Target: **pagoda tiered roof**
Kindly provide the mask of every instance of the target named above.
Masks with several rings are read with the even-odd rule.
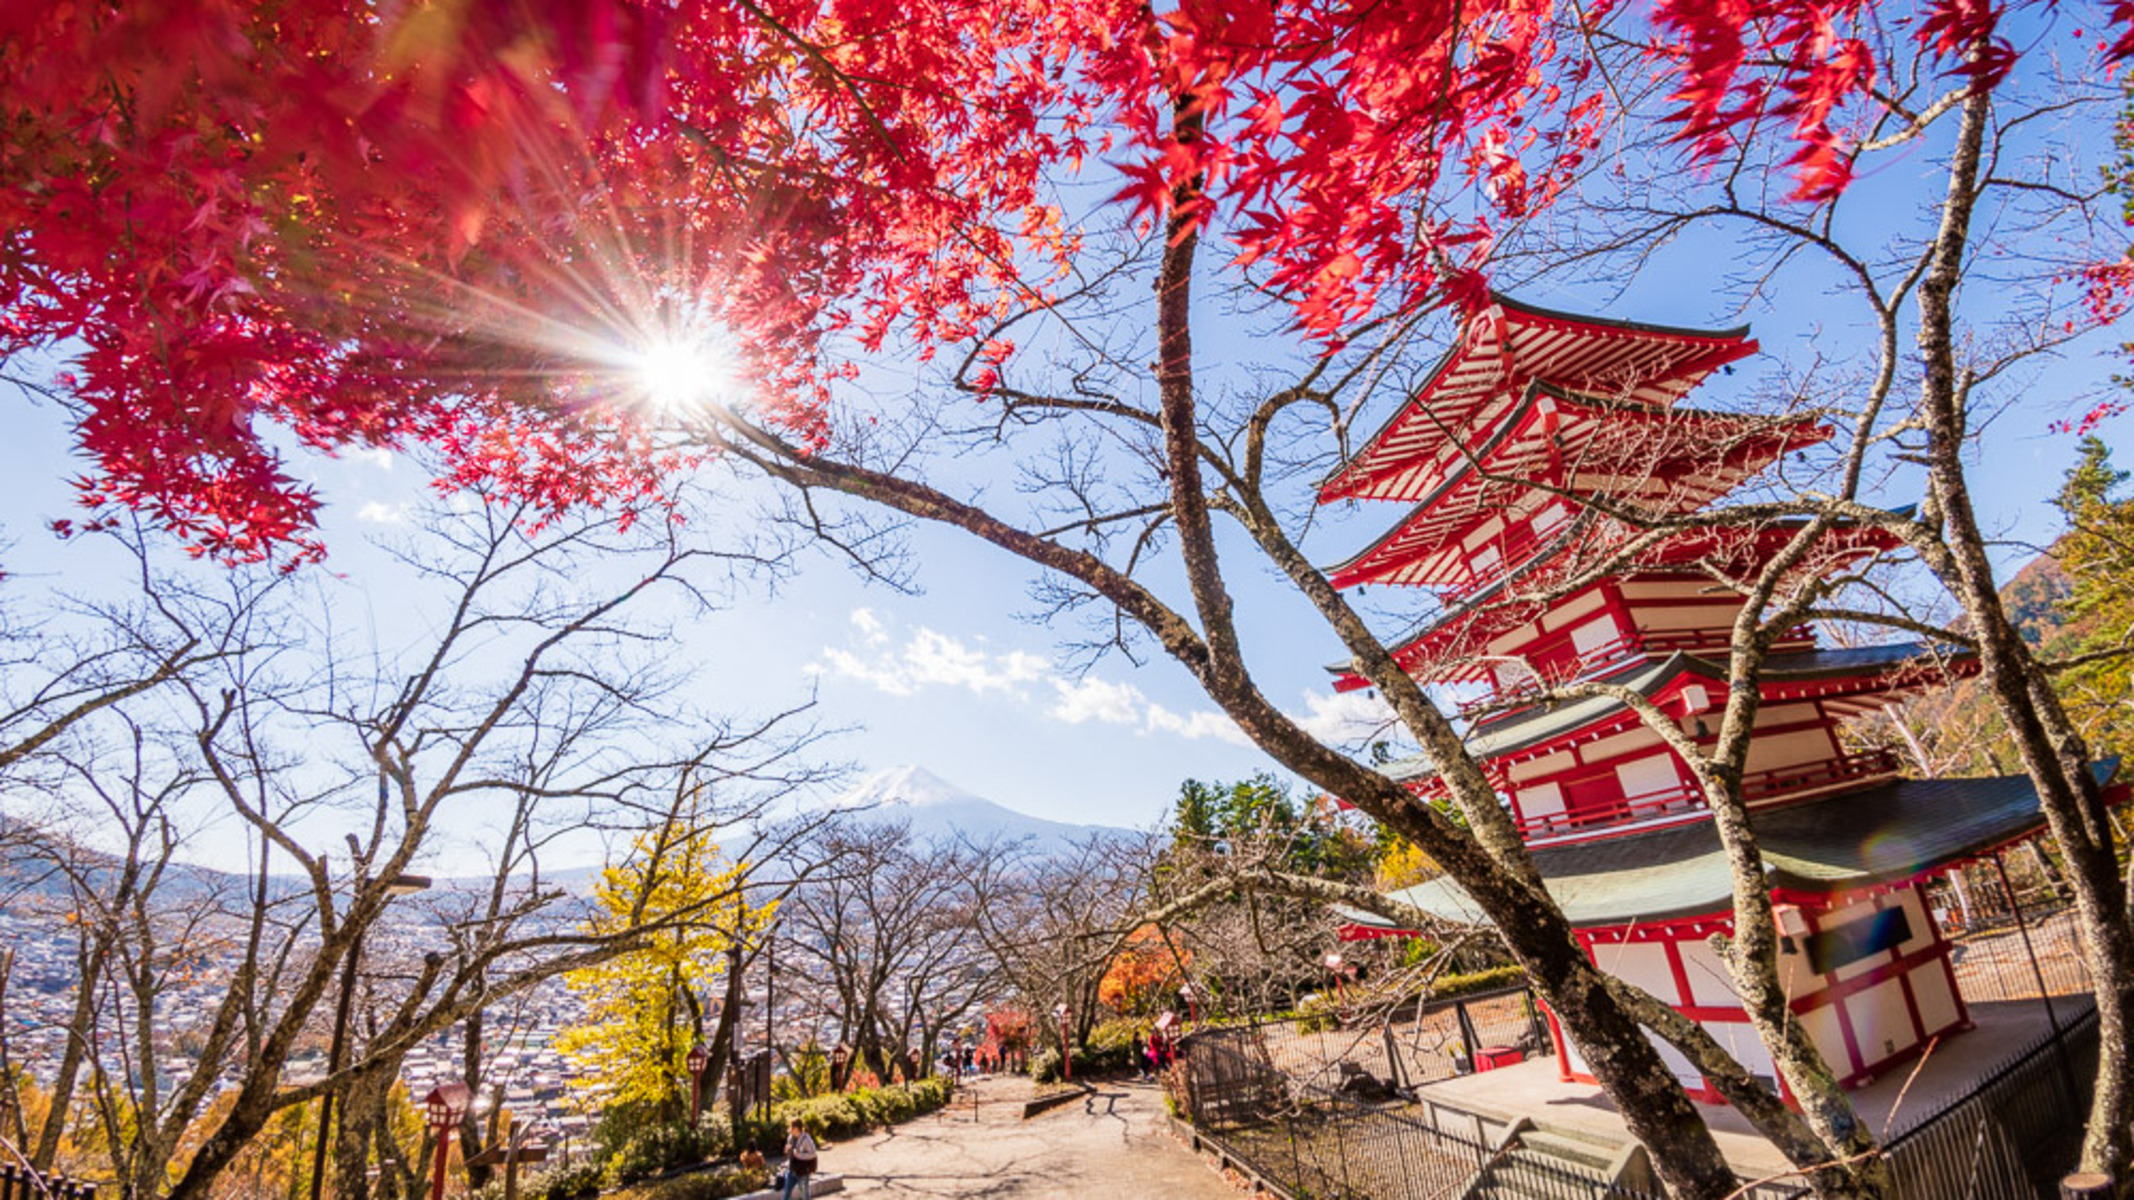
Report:
[[[2026,775],[2004,777],[1902,780],[1753,813],[1750,818],[1777,900],[1826,900],[1834,893],[1908,881],[2025,838],[2044,826],[2033,784]],[[1703,917],[1722,918],[1732,915],[1732,874],[1717,832],[1708,819],[1607,838],[1535,848],[1530,855],[1547,888],[1575,927],[1587,929]],[[1478,907],[1447,877],[1389,894],[1442,919],[1468,924],[1488,923]],[[2110,804],[2123,803],[2128,785],[2114,782],[2120,760],[2112,759],[2091,767]],[[1345,909],[1352,936],[1374,936],[1397,932],[1385,918]]]
[[[1635,611],[1640,601],[1622,598],[1625,584],[1672,580],[1703,584],[1716,594],[1719,590],[1703,567],[1737,577],[1750,576],[1801,532],[1803,519],[1749,526],[1723,526],[1686,529],[1640,549],[1616,572],[1576,582],[1620,554],[1635,532],[1610,522],[1608,530],[1586,529],[1565,536],[1564,545],[1536,558],[1546,569],[1507,573],[1422,623],[1389,647],[1397,663],[1415,679],[1448,684],[1490,681],[1495,665],[1520,650],[1491,649],[1493,643],[1526,627],[1535,631],[1524,643],[1564,634],[1564,628],[1543,632],[1540,625],[1553,614],[1586,614],[1603,606],[1593,598],[1604,595]],[[1580,655],[1576,676],[1638,651],[1724,652],[1731,641],[1732,614],[1738,607],[1739,596],[1717,596],[1703,605],[1714,615],[1707,625],[1638,630],[1625,639]],[[1895,548],[1898,535],[1877,526],[1841,525],[1825,533],[1794,573],[1818,576],[1851,565],[1867,554]],[[1361,690],[1369,684],[1344,664],[1331,666],[1337,691]],[[1778,651],[1802,649],[1814,641],[1805,628],[1773,645]]]
[[[1464,443],[1482,431],[1535,380],[1563,390],[1662,407],[1669,406],[1715,370],[1758,349],[1745,327],[1729,330],[1690,330],[1579,316],[1546,310],[1493,294],[1491,304],[1467,322],[1459,343],[1443,357],[1426,383],[1319,489],[1321,503],[1343,498],[1412,499],[1461,455]]]
[[[1834,431],[1810,417],[1777,418],[1674,409],[1576,395],[1543,383],[1531,383],[1485,441],[1444,464],[1442,478],[1391,531],[1347,561],[1329,569],[1330,581],[1338,588],[1374,582],[1470,589],[1577,534],[1536,525],[1551,490],[1586,500],[1602,499],[1653,516],[1680,515],[1708,505],[1787,451],[1827,439]],[[1494,540],[1497,550],[1483,567],[1475,559]]]
[[[1916,641],[1864,648],[1809,650],[1769,654],[1759,674],[1759,696],[1765,705],[1812,699],[1821,700],[1834,715],[1851,716],[1876,710],[1909,691],[1975,670],[1975,657],[1969,652],[1948,651]],[[1464,741],[1476,758],[1498,765],[1546,755],[1567,744],[1596,739],[1642,725],[1642,718],[1612,694],[1532,704],[1478,723]],[[1727,689],[1727,662],[1679,652],[1643,658],[1615,671],[1595,677],[1589,682],[1633,692],[1682,717],[1719,708]],[[1416,756],[1389,763],[1382,770],[1397,782],[1412,783],[1429,780],[1434,773],[1426,757]]]

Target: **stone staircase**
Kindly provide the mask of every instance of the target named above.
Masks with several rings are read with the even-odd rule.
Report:
[[[1613,1186],[1643,1188],[1651,1186],[1650,1166],[1643,1147],[1634,1142],[1620,1142],[1582,1131],[1546,1126],[1523,1118],[1510,1129],[1485,1166],[1474,1175],[1460,1194],[1463,1200],[1602,1200]]]

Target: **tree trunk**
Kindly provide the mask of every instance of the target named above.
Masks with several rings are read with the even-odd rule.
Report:
[[[469,1091],[470,1103],[457,1128],[464,1162],[471,1162],[483,1149],[480,1121],[473,1100],[481,1095],[483,1057],[484,1011],[476,1008],[464,1021],[465,1039],[462,1056],[462,1078]],[[479,1188],[488,1182],[492,1172],[488,1167],[470,1165],[467,1169],[469,1188]]]
[[[108,957],[108,935],[100,931],[86,952],[78,958],[80,972],[77,980],[75,1002],[66,1027],[66,1038],[60,1061],[54,1075],[50,1098],[50,1106],[31,1156],[31,1166],[39,1172],[50,1172],[59,1149],[73,1102],[73,1094],[91,1037],[95,1006],[95,991]]]
[[[2134,934],[2100,797],[2087,767],[2087,750],[2002,604],[1961,461],[1967,435],[1963,388],[1955,362],[1953,298],[1961,274],[1972,212],[1978,189],[1991,96],[1975,89],[1963,108],[1933,260],[1920,290],[1918,343],[1924,364],[1920,408],[1928,431],[1929,500],[1942,528],[1948,554],[1929,561],[1962,605],[1978,647],[1982,682],[2006,720],[2049,827],[2060,843],[2074,897],[2083,952],[2095,982],[2101,1041],[2098,1077],[2080,1159],[2084,1169],[2122,1175],[2129,1163],[2134,1097],[2129,1088],[2130,989],[2134,989]]]

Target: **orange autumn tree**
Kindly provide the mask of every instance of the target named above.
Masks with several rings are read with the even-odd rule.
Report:
[[[1149,924],[1136,929],[1127,939],[1124,947],[1114,958],[1099,984],[1098,997],[1103,1004],[1122,1016],[1147,1016],[1160,1009],[1169,995],[1186,980],[1180,966],[1191,968],[1191,954],[1187,950],[1175,954],[1155,925]]]

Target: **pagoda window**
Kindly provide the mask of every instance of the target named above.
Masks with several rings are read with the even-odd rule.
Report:
[[[1536,785],[1522,788],[1517,792],[1519,817],[1526,822],[1540,822],[1562,814],[1566,806],[1564,794],[1560,785],[1554,782],[1546,782]]]
[[[1599,589],[1592,589],[1568,599],[1549,610],[1543,619],[1543,627],[1552,631],[1563,629],[1571,625],[1574,620],[1603,607],[1607,601]]]
[[[1509,776],[1516,783],[1523,785],[1537,779],[1548,780],[1578,765],[1575,756],[1568,751],[1558,751],[1541,757],[1511,764],[1508,769]]]
[[[1689,1002],[1699,1006],[1713,1008],[1740,1008],[1742,1003],[1726,967],[1706,940],[1699,938],[1689,938],[1674,942],[1674,947],[1683,965],[1683,974],[1690,987]]]
[[[1831,974],[1844,967],[1897,948],[1914,937],[1907,909],[1901,906],[1879,909],[1825,928],[1807,937],[1803,948],[1812,970],[1822,974]]]
[[[1528,664],[1522,661],[1513,661],[1499,664],[1492,668],[1492,673],[1500,692],[1512,692],[1535,685],[1538,681],[1538,676]]]
[[[1619,764],[1614,771],[1621,786],[1624,799],[1634,804],[1642,800],[1651,800],[1684,790],[1686,785],[1672,755],[1663,754]]]
[[[1574,651],[1578,658],[1583,660],[1616,646],[1623,640],[1621,628],[1613,615],[1598,618],[1572,629],[1571,638]]]
[[[1745,771],[1752,774],[1760,772],[1829,761],[1839,756],[1840,752],[1825,727],[1811,727],[1788,732],[1758,730],[1750,745]]]
[[[1559,500],[1551,503],[1541,509],[1533,518],[1532,527],[1537,534],[1545,535],[1561,527],[1568,519],[1569,514],[1563,502]]]

